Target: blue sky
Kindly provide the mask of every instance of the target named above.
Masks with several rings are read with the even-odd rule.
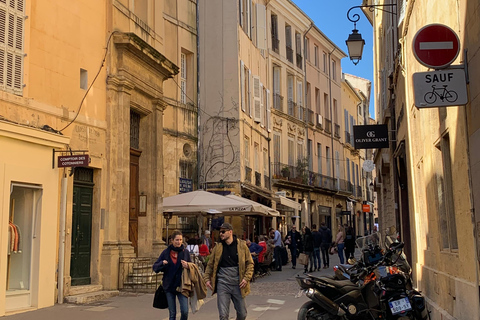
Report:
[[[348,20],[346,14],[351,7],[361,5],[362,0],[336,0],[332,1],[326,0],[292,0],[295,4],[307,14],[315,23],[318,28],[332,41],[348,55],[348,52],[345,41],[353,28],[353,23]],[[355,66],[348,57],[342,60],[342,68],[343,72],[358,76],[372,81],[372,87],[370,107],[370,117],[374,118],[373,89],[373,30],[368,20],[360,9],[355,9],[351,11],[351,15],[357,13],[360,15],[360,19],[357,23],[357,28],[361,34],[366,43],[364,48],[362,60]]]

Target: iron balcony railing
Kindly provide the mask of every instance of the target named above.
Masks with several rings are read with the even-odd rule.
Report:
[[[288,108],[287,108],[288,110],[287,111],[288,115],[295,116],[296,103],[292,100],[288,100],[287,104]]]
[[[246,182],[250,182],[251,184],[252,173],[252,169],[250,167],[246,166],[245,167],[245,180]]]
[[[324,129],[326,133],[331,134],[332,132],[332,124],[331,120],[327,119],[324,119],[324,125],[325,125]]]
[[[361,197],[363,196],[362,192],[362,188],[361,186],[357,186],[356,189],[356,196],[360,198]]]
[[[271,188],[270,183],[270,177],[266,175],[264,175],[264,188],[269,189]]]
[[[310,125],[314,125],[315,123],[315,114],[312,110],[308,109],[307,110],[307,120]]]
[[[296,64],[299,69],[303,69],[302,62],[303,62],[302,55],[297,53],[296,56]]]
[[[349,132],[347,131],[345,131],[345,142],[348,144],[352,145],[351,140],[351,136]]]
[[[272,48],[274,52],[279,53],[279,46],[280,40],[274,37],[272,37]]]
[[[261,187],[261,175],[262,177],[261,173],[257,172],[255,172],[255,185]]]
[[[340,126],[337,124],[335,124],[334,127],[334,135],[336,138],[340,138]]]
[[[292,48],[288,46],[286,46],[286,56],[288,61],[292,63],[293,63],[293,48]]]
[[[283,101],[284,97],[277,93],[274,93],[273,96],[273,103],[274,109],[276,109],[283,112]]]
[[[155,274],[152,269],[153,264],[156,260],[156,258],[146,258],[120,257],[119,263],[118,286],[119,290],[138,292],[155,292],[156,288],[161,284],[161,280],[163,276],[162,273]]]
[[[343,179],[336,179],[338,180],[337,183],[338,190],[341,191],[349,193],[353,193],[353,184],[350,182]]]
[[[298,119],[304,121],[305,119],[305,108],[300,105],[298,105],[298,114],[296,116]]]
[[[334,178],[317,173],[310,172],[310,181],[312,186],[314,187],[331,190],[335,190],[334,185]]]

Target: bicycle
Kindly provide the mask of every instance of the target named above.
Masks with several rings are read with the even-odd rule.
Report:
[[[440,98],[442,102],[445,100],[449,102],[454,102],[458,99],[458,95],[455,91],[446,89],[448,85],[443,85],[443,88],[436,88],[435,85],[432,85],[432,90],[431,92],[427,92],[424,97],[425,102],[431,104],[437,101],[437,97]]]

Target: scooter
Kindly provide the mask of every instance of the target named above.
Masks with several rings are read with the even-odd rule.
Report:
[[[322,320],[347,319],[412,319],[425,320],[430,318],[424,299],[419,292],[408,288],[409,278],[401,271],[392,275],[386,274],[384,268],[379,268],[383,272],[373,281],[363,282],[366,277],[378,272],[379,267],[390,267],[395,265],[402,255],[397,252],[403,248],[403,243],[396,243],[389,247],[386,252],[378,262],[362,268],[358,275],[355,283],[350,280],[337,280],[333,278],[324,277],[318,278],[311,275],[304,277],[296,277],[301,289],[311,301],[306,302],[300,309],[298,315],[298,320],[309,320],[313,319]]]

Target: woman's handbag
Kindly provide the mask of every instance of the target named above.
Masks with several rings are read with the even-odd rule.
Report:
[[[163,285],[160,285],[157,289],[154,296],[153,307],[156,308],[160,309],[164,309],[168,308],[168,303],[167,299],[166,294],[163,288]]]
[[[297,258],[298,263],[304,265],[308,265],[309,261],[309,257],[308,255],[304,253],[300,253],[298,259]]]
[[[332,245],[329,249],[329,253],[330,255],[334,255],[334,254],[338,253],[338,250],[336,245]]]

